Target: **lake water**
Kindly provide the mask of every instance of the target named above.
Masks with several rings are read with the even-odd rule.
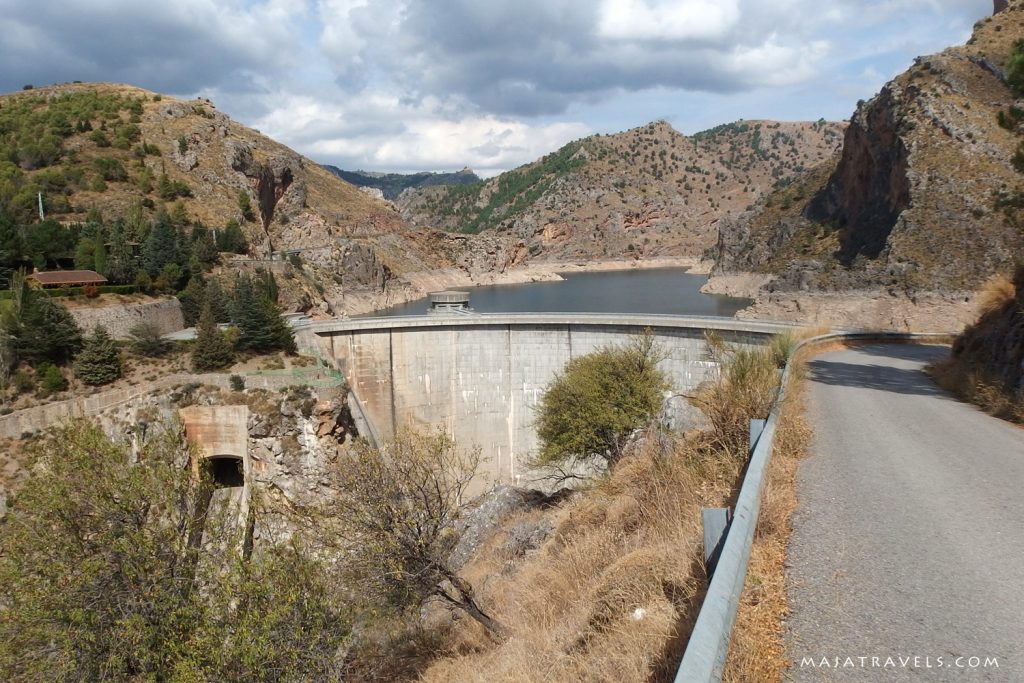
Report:
[[[701,294],[698,289],[707,281],[707,276],[688,273],[686,268],[660,268],[563,274],[563,281],[457,288],[470,293],[470,306],[479,313],[520,312],[575,312],[676,314],[722,316],[730,317],[739,310],[751,304],[751,300],[726,296]],[[425,315],[429,306],[428,297],[362,316]]]

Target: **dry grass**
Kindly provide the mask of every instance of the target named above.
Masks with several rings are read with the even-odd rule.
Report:
[[[977,296],[977,317],[981,318],[999,311],[1010,301],[1015,297],[1016,289],[1013,281],[1007,274],[997,274],[984,283]]]
[[[1024,424],[1024,405],[1010,393],[1005,390],[979,370],[974,368],[964,359],[953,356],[927,367],[927,372],[938,385],[965,401],[976,405],[989,414],[1010,421]]]
[[[788,664],[785,654],[783,621],[789,612],[785,581],[785,563],[787,547],[792,530],[791,520],[797,505],[795,478],[799,461],[805,455],[810,442],[811,430],[804,418],[802,365],[805,360],[802,353],[789,388],[775,439],[775,447],[769,468],[753,547],[724,677],[728,683],[762,682],[779,681]]]
[[[662,454],[651,444],[621,464],[610,477],[554,512],[554,531],[533,557],[518,557],[508,551],[506,534],[497,534],[464,574],[480,587],[481,597],[512,631],[510,639],[494,647],[473,624],[460,623],[453,648],[467,653],[438,661],[424,674],[423,681],[671,681],[706,587],[701,560],[700,508],[725,504],[740,470],[737,462],[726,459],[708,460],[700,457],[694,443],[679,443],[672,453]],[[505,525],[505,529],[538,520],[538,511],[522,514]]]

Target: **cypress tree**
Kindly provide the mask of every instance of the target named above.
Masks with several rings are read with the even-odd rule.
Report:
[[[94,329],[92,335],[86,338],[83,348],[75,360],[74,365],[75,374],[83,383],[91,385],[101,385],[111,383],[122,375],[122,367],[119,349],[103,326],[97,325]]]
[[[231,364],[233,360],[233,353],[226,339],[218,327],[209,304],[205,304],[200,315],[194,349],[192,353],[192,366],[195,371],[207,371],[219,369]]]
[[[129,284],[135,282],[136,268],[128,241],[128,231],[123,221],[118,220],[111,226],[109,234],[111,249],[106,259],[106,271],[102,273],[114,283],[123,284]]]

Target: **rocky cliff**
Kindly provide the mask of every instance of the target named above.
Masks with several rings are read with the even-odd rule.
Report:
[[[714,252],[717,274],[754,271],[775,278],[764,300],[786,296],[785,292],[879,290],[915,297],[922,291],[940,292],[962,301],[958,292],[974,289],[994,271],[1006,270],[1024,250],[1024,234],[1019,223],[1021,175],[1013,159],[1021,139],[1016,98],[1003,71],[1016,42],[1024,37],[1024,4],[1016,1],[994,16],[979,21],[968,44],[916,60],[910,68],[887,84],[877,96],[858,105],[845,135],[842,150],[830,169],[817,169],[760,202],[751,212],[722,222]]]
[[[396,202],[404,218],[411,224],[457,232],[490,234],[505,244],[504,251],[532,261],[576,261],[674,256],[699,257],[714,242],[718,220],[740,213],[763,196],[831,158],[839,146],[844,125],[832,123],[787,123],[764,121],[740,121],[690,136],[681,135],[665,122],[657,122],[615,135],[598,135],[575,141],[535,162],[478,184],[407,191]]]

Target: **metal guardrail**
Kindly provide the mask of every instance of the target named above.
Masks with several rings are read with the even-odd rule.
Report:
[[[795,354],[810,346],[836,341],[937,341],[954,336],[948,333],[846,332],[822,335],[805,340],[795,346],[781,378],[779,390],[764,428],[752,449],[747,471],[738,496],[733,516],[703,603],[676,676],[675,683],[709,683],[721,681],[748,567],[749,558],[757,524],[766,475],[773,448],[774,435],[780,416]]]

